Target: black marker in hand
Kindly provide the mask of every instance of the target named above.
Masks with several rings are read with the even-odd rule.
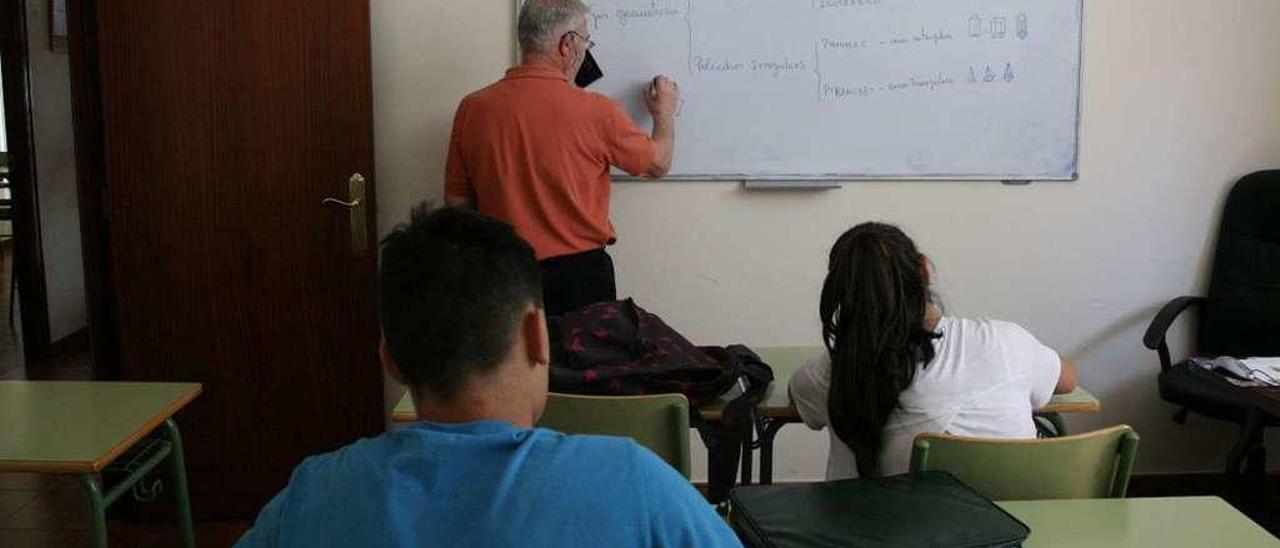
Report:
[[[656,118],[667,116],[673,116],[679,101],[679,93],[677,83],[663,75],[658,75],[651,80],[645,90],[645,102],[651,114]]]

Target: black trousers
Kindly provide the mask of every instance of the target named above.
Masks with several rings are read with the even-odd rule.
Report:
[[[549,258],[540,262],[543,273],[544,306],[547,316],[557,316],[597,302],[616,300],[615,272],[612,259],[603,248],[579,253]]]

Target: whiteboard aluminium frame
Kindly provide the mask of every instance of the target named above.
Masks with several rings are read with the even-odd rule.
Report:
[[[783,189],[791,187],[799,189],[824,189],[838,187],[841,182],[875,181],[999,181],[1008,184],[1023,184],[1035,181],[1064,182],[1074,182],[1079,179],[1080,143],[1082,137],[1084,58],[1084,46],[1086,33],[1085,0],[1076,0],[1078,7],[1077,11],[1081,27],[1077,43],[1077,65],[1075,123],[1075,136],[1073,150],[1073,172],[1067,177],[1041,176],[1028,176],[1024,174],[973,174],[969,175],[937,174],[882,175],[828,173],[824,174],[786,174],[754,175],[742,173],[702,174],[681,174],[664,176],[662,181],[699,182],[742,182],[747,188],[770,189]],[[518,36],[518,17],[523,0],[513,0],[512,53],[513,65],[520,63],[520,50]],[[615,174],[612,179],[616,182],[646,181],[641,177]]]

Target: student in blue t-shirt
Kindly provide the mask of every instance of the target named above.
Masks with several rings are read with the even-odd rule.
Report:
[[[381,267],[382,360],[390,375],[408,387],[422,421],[301,462],[287,486],[267,504],[237,546],[611,546],[741,546],[732,532],[682,476],[652,453],[628,439],[598,436],[571,436],[532,427],[544,409],[548,387],[549,342],[541,300],[541,275],[532,249],[504,223],[461,209],[418,209],[409,225],[397,229],[383,243]]]

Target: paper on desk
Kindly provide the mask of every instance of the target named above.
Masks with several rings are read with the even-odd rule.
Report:
[[[1248,376],[1253,380],[1260,382],[1269,386],[1280,386],[1280,358],[1274,357],[1253,357],[1238,360],[1238,362],[1248,369],[1252,374]]]
[[[1255,370],[1264,370],[1270,373],[1280,373],[1280,357],[1252,357],[1240,360],[1249,368]]]
[[[1199,366],[1219,374],[1232,383],[1241,386],[1267,386],[1280,387],[1280,358],[1269,358],[1271,357],[1238,359],[1227,356],[1221,356],[1212,360],[1201,358],[1191,358],[1191,362]]]

